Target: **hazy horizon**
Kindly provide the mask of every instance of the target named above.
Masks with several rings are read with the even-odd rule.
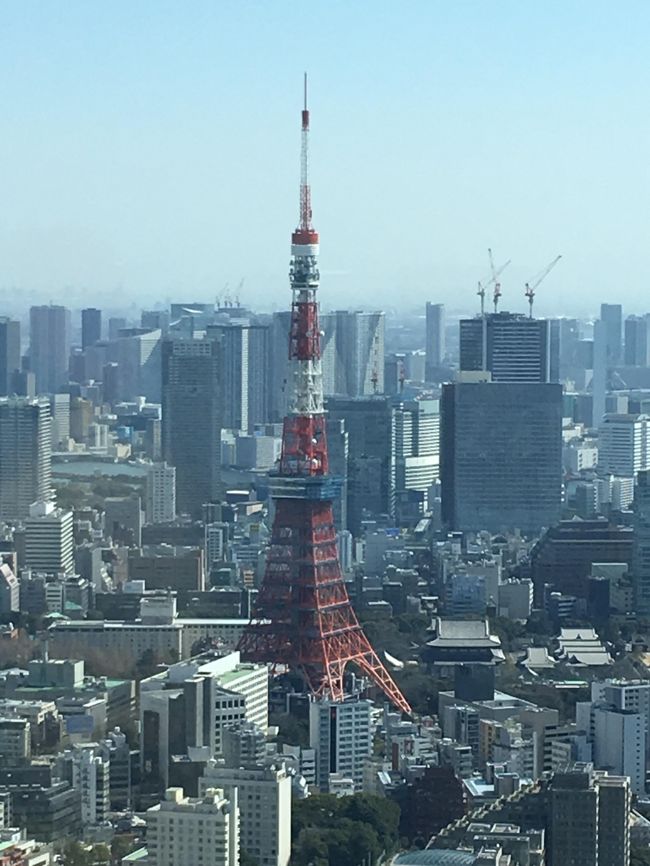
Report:
[[[311,162],[315,226],[321,231],[322,305],[328,308],[347,306],[412,310],[431,299],[463,312],[477,311],[476,282],[488,272],[487,247],[492,245],[497,261],[514,260],[503,278],[502,308],[525,311],[524,284],[560,252],[564,258],[540,288],[535,308],[539,314],[594,315],[602,301],[622,302],[626,313],[646,312],[650,265],[642,256],[647,234],[649,121],[644,108],[649,75],[646,54],[650,7],[635,0],[618,9],[606,2],[550,2],[538,7],[514,2],[296,4],[252,2],[116,2],[105,4],[34,2],[6,3],[0,25],[3,133],[1,138],[0,287],[6,293],[2,313],[45,302],[138,309],[171,299],[211,300],[229,290],[254,309],[282,309],[288,304],[289,235],[296,221],[302,72],[309,71],[312,118]]]

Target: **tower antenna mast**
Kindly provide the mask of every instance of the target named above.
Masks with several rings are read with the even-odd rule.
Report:
[[[339,702],[345,698],[344,673],[349,662],[374,682],[397,708],[409,713],[411,708],[369,642],[350,602],[339,562],[332,503],[340,495],[342,480],[330,475],[323,393],[317,292],[320,280],[318,267],[319,237],[312,224],[311,197],[308,174],[309,111],[307,107],[307,79],[305,74],[303,107],[301,117],[301,162],[299,223],[291,238],[290,280],[292,295],[288,356],[294,371],[293,405],[283,424],[282,446],[278,469],[268,478],[275,511],[264,576],[249,625],[245,628],[238,647],[244,659],[293,669],[301,673],[311,694]]]

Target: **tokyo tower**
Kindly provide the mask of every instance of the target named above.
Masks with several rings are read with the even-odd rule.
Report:
[[[319,282],[318,260],[319,236],[312,224],[311,194],[308,177],[309,112],[307,108],[307,80],[305,75],[304,107],[301,114],[302,130],[299,227],[292,233],[290,280],[293,295],[289,339],[289,356],[294,372],[293,407],[284,421],[281,456],[278,468],[269,479],[275,511],[265,573],[251,621],[240,639],[239,649],[246,660],[285,666],[301,672],[312,694],[338,701],[344,699],[344,671],[351,662],[380,688],[397,708],[410,713],[408,704],[370,644],[351,605],[339,565],[331,500],[340,492],[340,481],[329,474],[322,378],[317,293]]]

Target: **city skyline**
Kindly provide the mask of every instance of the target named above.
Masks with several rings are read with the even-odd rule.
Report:
[[[5,199],[12,202],[11,217],[0,222],[1,287],[28,303],[61,302],[75,306],[101,305],[137,294],[150,304],[182,293],[208,300],[227,291],[254,305],[261,296],[270,310],[287,306],[285,225],[296,221],[295,116],[303,68],[309,69],[311,101],[317,113],[313,145],[314,209],[323,233],[323,303],[331,309],[348,304],[351,292],[357,305],[419,307],[426,299],[456,305],[462,313],[477,308],[476,282],[488,273],[487,247],[513,262],[503,281],[502,309],[525,310],[524,283],[561,252],[563,260],[535,299],[539,313],[596,314],[599,301],[624,285],[623,304],[640,312],[649,269],[637,254],[642,245],[647,119],[637,110],[647,73],[643,64],[643,23],[650,13],[640,2],[620,13],[604,4],[557,5],[553,14],[502,3],[488,14],[477,4],[409,4],[407,11],[329,5],[326,13],[248,3],[243,8],[194,3],[191,17],[170,4],[112,5],[110,11],[71,3],[63,11],[51,4],[23,4],[7,12],[0,70],[12,85],[2,96],[5,131],[0,149],[5,166]],[[594,89],[599,100],[584,99]]]

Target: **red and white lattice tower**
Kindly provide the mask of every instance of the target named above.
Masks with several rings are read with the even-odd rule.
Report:
[[[341,481],[329,475],[321,366],[320,337],[317,302],[319,237],[312,224],[311,197],[308,176],[308,150],[309,116],[305,78],[305,101],[302,113],[302,135],[299,227],[292,234],[290,277],[293,296],[288,352],[295,371],[294,399],[290,415],[284,419],[282,448],[279,469],[271,476],[271,494],[276,505],[264,579],[258,595],[252,619],[238,643],[243,659],[287,666],[302,673],[312,694],[338,700],[344,699],[344,671],[349,662],[377,684],[397,708],[410,713],[410,707],[371,646],[352,607],[340,569],[331,501],[339,493]]]

